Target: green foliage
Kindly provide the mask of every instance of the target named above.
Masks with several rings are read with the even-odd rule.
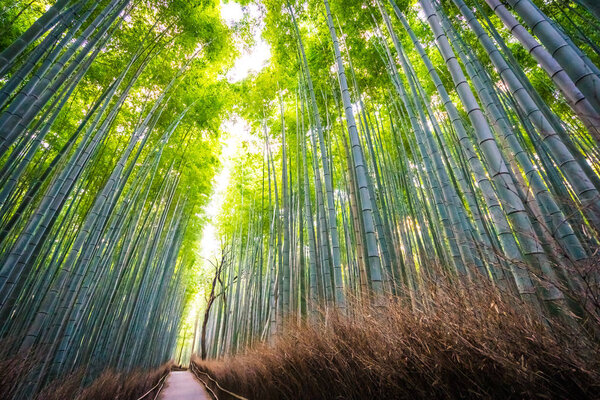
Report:
[[[226,346],[244,344],[278,330],[271,325],[282,324],[283,309],[275,300],[281,288],[297,315],[306,315],[309,283],[317,301],[331,305],[332,286],[366,296],[377,274],[366,266],[380,259],[386,271],[386,289],[415,296],[422,272],[435,273],[440,265],[461,275],[467,267],[494,278],[496,263],[509,270],[499,253],[547,273],[554,267],[534,247],[544,245],[552,262],[563,260],[555,245],[568,236],[587,254],[599,240],[591,208],[573,183],[574,169],[598,186],[598,153],[595,138],[547,74],[486,6],[477,0],[465,0],[501,52],[532,87],[538,104],[559,128],[558,141],[580,158],[566,169],[546,141],[546,135],[517,108],[514,94],[491,64],[488,54],[452,0],[440,1],[441,13],[457,33],[455,48],[457,64],[450,68],[417,0],[397,1],[411,29],[425,49],[421,54],[386,0],[380,5],[391,17],[389,29],[376,1],[331,1],[333,24],[329,27],[324,1],[242,0],[243,17],[230,28],[221,19],[219,1],[145,0],[129,3],[117,0],[67,2],[62,11],[75,4],[98,7],[73,35],[76,39],[110,4],[124,7],[94,59],[82,49],[99,37],[100,27],[78,47],[41,46],[56,24],[25,44],[0,82],[2,86],[18,75],[21,80],[5,95],[6,105],[0,111],[2,141],[1,172],[15,181],[0,207],[2,261],[20,261],[0,267],[14,275],[15,295],[0,305],[0,316],[11,316],[0,334],[42,329],[36,318],[54,318],[58,327],[51,354],[59,354],[63,331],[68,340],[88,341],[85,356],[93,360],[95,335],[107,332],[142,351],[147,348],[132,338],[131,327],[145,326],[144,334],[157,336],[143,318],[161,321],[167,344],[184,345],[197,322],[190,320],[212,279],[196,249],[208,219],[204,212],[223,161],[224,124],[239,115],[252,129],[232,161],[230,181],[216,225],[229,257],[220,288],[235,293],[236,299],[216,300],[223,320],[248,318],[246,331],[228,328]],[[536,2],[596,65],[600,60],[600,24],[578,4]],[[0,51],[9,48],[53,3],[45,0],[0,1]],[[258,30],[272,53],[267,67],[234,84],[226,79],[238,55],[255,47]],[[73,184],[54,205],[58,178],[69,171],[71,158],[95,140],[98,132],[99,143],[73,171]],[[467,72],[465,90],[471,91],[472,103],[456,90],[457,71],[473,67],[482,83]],[[111,318],[126,320],[124,327],[107,329],[100,309],[112,312]],[[42,71],[49,55],[73,55],[66,62],[48,61],[56,75]],[[429,58],[444,88],[437,86],[422,58]],[[59,101],[72,81],[77,86],[63,106]],[[520,232],[513,207],[531,229]],[[553,239],[555,221],[570,233]],[[74,79],[88,58],[92,61],[79,82]],[[343,59],[347,88],[335,58]],[[308,278],[319,264],[319,284]],[[490,157],[490,138],[501,143]],[[81,54],[85,55],[69,73],[70,62]],[[39,71],[47,87],[33,84]],[[43,308],[46,304],[65,313],[64,317]],[[238,316],[244,306],[256,314]],[[113,353],[121,367],[130,362]],[[47,135],[40,132],[55,115]],[[124,73],[115,93],[108,91]],[[39,60],[27,58],[41,48]],[[53,207],[38,211],[46,199]],[[505,254],[508,240],[516,252]],[[488,96],[496,109],[481,103]],[[481,113],[481,120],[473,122],[473,112]],[[79,302],[79,290],[90,298]],[[38,183],[40,190],[26,197]],[[338,36],[340,53],[332,38]],[[450,113],[449,102],[459,110]],[[231,349],[214,349],[217,355]]]

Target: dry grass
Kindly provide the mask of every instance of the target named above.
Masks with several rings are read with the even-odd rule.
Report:
[[[162,377],[170,371],[173,363],[168,363],[153,371],[149,372],[136,371],[128,374],[106,371],[89,386],[82,391],[76,398],[78,400],[136,400],[157,384]],[[146,398],[153,399],[157,389]]]
[[[11,354],[8,350],[12,344],[12,339],[7,338],[0,341],[0,398],[5,399],[11,399],[17,391],[21,382],[21,378],[29,373],[39,362],[43,360],[42,354],[38,352],[25,357],[19,354],[17,355]]]
[[[105,371],[87,387],[82,388],[83,373],[79,371],[50,383],[35,396],[35,400],[136,400],[157,384],[162,377],[169,372],[172,367],[173,363],[166,363],[159,368],[149,372],[137,371],[126,373],[120,373],[109,370]],[[4,353],[0,363],[0,399],[10,399],[17,395],[25,377],[33,371],[37,364],[44,357],[31,355],[27,357],[17,356],[8,356]],[[152,399],[156,393],[155,391],[147,398]]]
[[[194,361],[200,369],[209,373],[225,388],[250,399],[403,399],[494,398],[498,399],[545,398],[600,399],[600,352],[597,343],[586,339],[576,328],[566,327],[558,322],[543,323],[532,316],[527,307],[510,305],[493,288],[471,290],[440,284],[433,286],[427,304],[435,305],[415,312],[405,304],[389,303],[379,307],[362,308],[351,318],[333,315],[327,322],[291,328],[271,345],[261,345],[241,355],[218,361],[201,362],[197,357]]]
[[[80,400],[136,400],[157,384],[162,377],[170,371],[173,363],[166,363],[159,368],[152,371],[137,371],[126,373],[121,373],[110,370],[105,371],[87,387],[81,389],[81,373],[75,373],[50,384],[35,398],[38,400],[63,400],[67,399]],[[146,398],[153,399],[155,392]]]

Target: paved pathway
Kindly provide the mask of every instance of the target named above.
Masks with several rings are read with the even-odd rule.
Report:
[[[194,376],[190,371],[172,371],[167,378],[165,386],[161,392],[159,399],[162,400],[211,400],[211,398],[203,386]]]

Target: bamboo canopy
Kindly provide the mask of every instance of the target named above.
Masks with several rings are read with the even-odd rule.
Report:
[[[585,300],[590,281],[599,277],[581,271],[597,254],[600,235],[600,12],[594,1],[550,2],[533,0],[297,1],[264,0],[254,5],[264,12],[263,34],[273,50],[270,64],[238,83],[226,77],[236,55],[235,41],[252,29],[248,18],[232,29],[221,19],[220,2],[135,2],[128,0],[56,0],[0,4],[3,37],[0,41],[0,330],[2,353],[37,360],[15,390],[15,399],[31,398],[56,380],[81,371],[83,387],[109,368],[124,371],[153,369],[180,354],[191,339],[191,349],[210,359],[234,354],[260,342],[267,342],[299,323],[327,322],[334,312],[352,318],[356,304],[380,305],[390,297],[415,309],[428,306],[429,285],[444,277],[459,287],[488,284],[535,310],[540,319],[555,316],[587,332],[591,309]],[[197,256],[197,242],[206,223],[205,210],[220,163],[224,122],[234,114],[242,116],[251,127],[244,154],[235,158],[223,209],[215,221],[222,246],[213,264]],[[200,293],[206,295],[205,308],[194,319],[191,336],[185,319]]]

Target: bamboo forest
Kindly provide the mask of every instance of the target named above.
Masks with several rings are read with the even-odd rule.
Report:
[[[0,399],[481,399],[600,399],[600,2],[595,0],[0,0]]]

